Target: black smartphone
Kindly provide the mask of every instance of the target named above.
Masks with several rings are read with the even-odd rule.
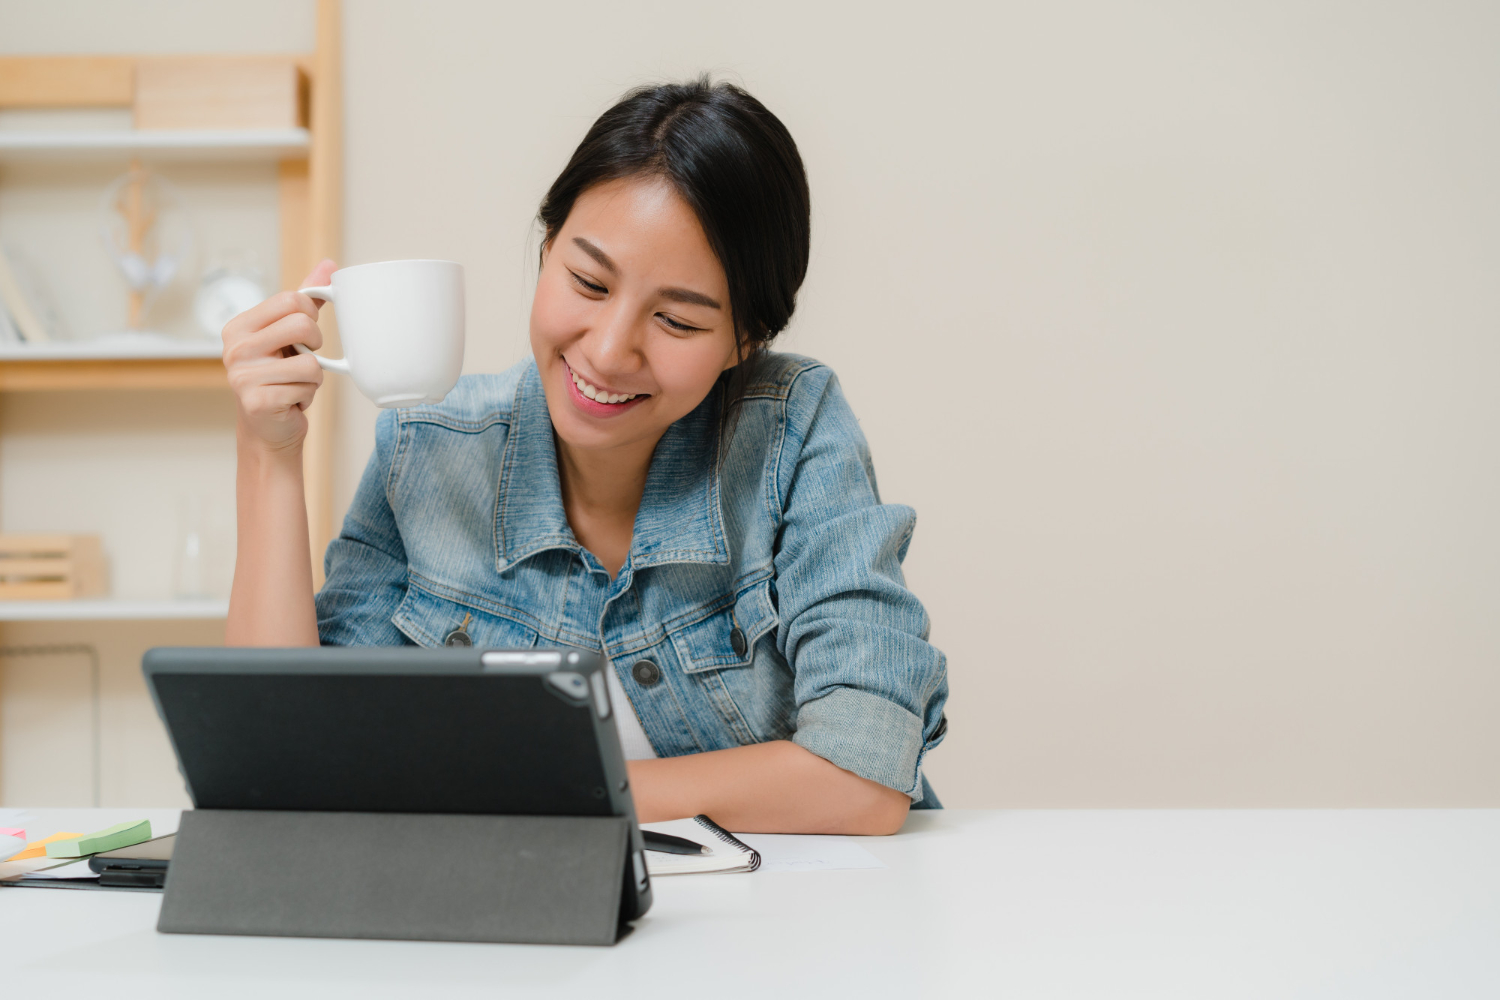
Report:
[[[100,887],[162,889],[164,885],[176,834],[168,834],[132,846],[94,855],[89,860],[89,868],[100,875]]]

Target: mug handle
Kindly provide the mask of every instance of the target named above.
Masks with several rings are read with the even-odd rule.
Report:
[[[310,348],[303,344],[298,343],[292,345],[299,353],[313,356],[323,370],[341,373],[347,375],[351,374],[349,363],[347,359],[330,359],[315,354]],[[334,287],[330,285],[300,288],[298,293],[307,295],[312,298],[333,303],[335,299]]]

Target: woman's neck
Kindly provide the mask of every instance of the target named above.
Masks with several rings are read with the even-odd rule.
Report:
[[[616,576],[626,560],[656,441],[642,442],[597,451],[576,448],[555,437],[558,470],[562,500],[569,524],[579,542],[594,555],[612,577]]]

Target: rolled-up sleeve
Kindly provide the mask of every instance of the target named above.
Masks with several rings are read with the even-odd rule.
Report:
[[[376,423],[376,445],[346,516],[339,536],[328,545],[325,555],[325,583],[315,599],[320,640],[323,645],[391,646],[412,644],[391,620],[406,595],[408,566],[406,553],[388,497],[390,471],[398,434],[397,411],[383,409]]]
[[[915,526],[915,510],[905,505],[881,504],[867,444],[832,372],[821,366],[799,374],[788,395],[785,433],[777,479],[782,516],[775,558],[779,650],[793,670],[797,715],[794,742],[840,767],[920,799],[922,756],[942,739],[947,688],[945,656],[927,641],[931,623],[921,603],[906,586],[901,566]]]

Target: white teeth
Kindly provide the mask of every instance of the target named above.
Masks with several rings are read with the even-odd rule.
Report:
[[[610,404],[622,403],[636,398],[636,394],[611,394],[598,389],[570,370],[573,381],[583,395],[598,402]]]

